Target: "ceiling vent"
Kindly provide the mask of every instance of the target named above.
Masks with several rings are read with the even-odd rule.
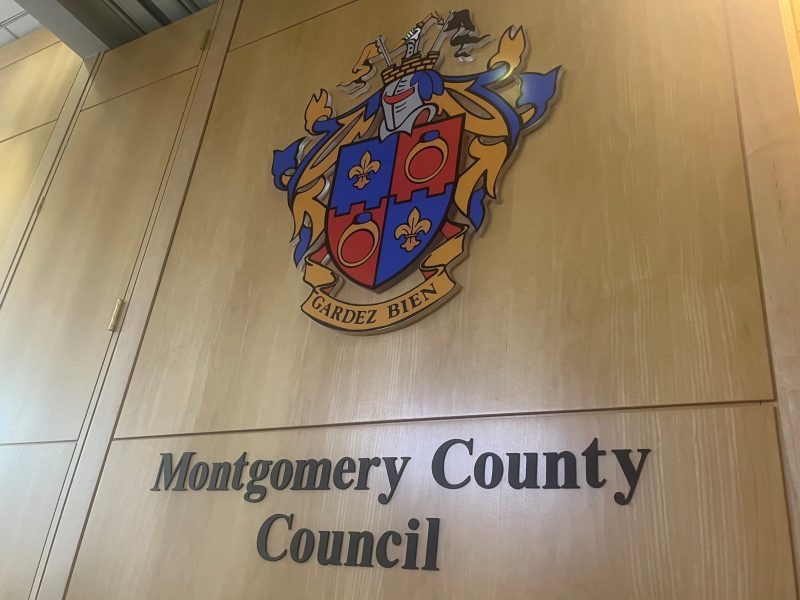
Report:
[[[56,35],[78,54],[85,58],[98,52],[114,48],[205,8],[214,3],[214,0],[15,0],[21,7]]]

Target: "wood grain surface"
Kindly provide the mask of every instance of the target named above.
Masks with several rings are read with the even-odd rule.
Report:
[[[213,34],[201,58],[176,142],[167,167],[168,176],[162,183],[158,199],[158,215],[148,233],[146,248],[135,270],[135,280],[126,297],[128,308],[114,345],[114,354],[104,375],[103,385],[97,394],[90,424],[82,430],[80,455],[69,475],[68,493],[62,494],[59,504],[60,520],[58,529],[48,540],[49,557],[46,565],[41,565],[34,585],[36,597],[43,600],[63,598],[106,456],[127,385],[160,278],[205,127],[240,5],[240,0],[222,0],[215,5],[217,12],[212,23]]]
[[[42,50],[59,42],[57,37],[45,28],[40,28],[32,32],[13,42],[0,47],[0,68],[3,68],[15,62]]]
[[[743,0],[728,0],[734,66],[740,103],[743,144],[749,175],[753,213],[758,243],[765,308],[768,323],[777,402],[783,443],[783,460],[794,536],[796,572],[800,578],[800,171],[800,109],[792,91],[800,80],[800,57],[795,39],[783,40],[783,25],[778,5],[764,0],[754,3]],[[793,82],[791,66],[793,62],[798,68]]]
[[[0,548],[0,597],[10,600],[27,598],[37,567],[59,493],[61,489],[74,446],[73,441],[53,444],[0,445]]]
[[[124,436],[457,415],[769,399],[773,397],[723,8],[719,1],[631,2],[568,4],[496,2],[490,11],[469,4],[482,31],[498,36],[511,23],[523,24],[530,43],[527,68],[538,72],[565,65],[561,96],[549,121],[527,138],[503,181],[485,233],[471,242],[470,256],[452,272],[463,288],[454,299],[413,327],[382,336],[351,337],[319,327],[298,310],[309,291],[291,260],[291,214],[269,175],[272,153],[303,134],[303,111],[311,94],[344,78],[366,42],[379,33],[394,41],[431,9],[448,10],[441,3],[354,3],[230,53],[117,432]],[[472,65],[447,63],[443,72],[465,73],[479,68],[494,51],[489,45]],[[348,286],[342,292],[347,300],[364,301],[377,295]],[[354,103],[338,94],[333,101],[340,112]],[[346,35],[358,21],[364,35]],[[410,286],[404,281],[384,296]]]
[[[798,106],[800,106],[800,11],[800,0],[779,0],[779,7],[782,19],[788,53],[793,75],[795,92],[797,99]]]
[[[793,599],[795,592],[773,406],[660,410],[392,424],[114,441],[67,595],[69,599],[120,598],[291,598],[476,599],[545,598],[549,600],[674,600]],[[370,473],[369,490],[294,491],[269,489],[261,503],[246,503],[242,491],[152,492],[162,452],[196,451],[196,461],[234,461],[246,450],[250,460],[406,456],[411,458],[389,504],[379,504],[378,495],[389,490],[385,468]],[[450,438],[474,439],[473,457],[463,447],[449,455],[445,473],[454,483],[470,473],[479,454],[570,450],[579,455],[596,436],[600,448],[652,448],[631,503],[620,507],[612,498],[615,491],[627,488],[611,453],[600,459],[600,474],[608,480],[605,487],[567,490],[512,489],[504,479],[495,489],[482,489],[473,482],[458,490],[443,490],[431,477],[431,459],[438,446]],[[437,571],[318,566],[315,558],[304,564],[264,561],[256,551],[256,537],[262,522],[272,514],[294,514],[294,530],[405,531],[408,519],[441,518]],[[269,539],[270,553],[277,555],[288,541],[284,524]]]
[[[107,328],[116,298],[125,293],[187,99],[194,72],[189,71],[81,113],[0,312],[0,441],[76,440],[111,336]]]
[[[0,249],[4,246],[12,229],[15,220],[18,216],[27,192],[54,127],[53,123],[44,125],[0,143]]]
[[[200,59],[203,41],[210,26],[215,9],[211,7],[179,21],[167,28],[162,28],[145,37],[140,38],[104,54],[102,63],[92,85],[84,106],[89,107],[197,65]]]
[[[0,69],[0,141],[57,119],[69,90],[76,76],[81,60],[63,42],[53,45]]]
[[[7,235],[5,242],[0,250],[0,304],[2,304],[26,244],[35,225],[36,217],[51,183],[58,164],[66,148],[67,142],[74,128],[89,83],[99,64],[98,57],[93,57],[81,63],[76,76],[67,94],[57,120],[53,123],[52,132],[30,183]]]
[[[481,31],[494,39],[469,65],[448,58],[442,71],[458,75],[482,69],[507,25],[522,25],[528,38],[527,69],[541,72],[563,64],[562,94],[547,124],[527,138],[505,175],[485,233],[471,240],[470,256],[452,272],[463,288],[446,306],[407,329],[374,337],[350,337],[313,324],[298,309],[309,291],[291,262],[291,216],[269,173],[272,153],[303,134],[303,111],[311,93],[328,88],[340,113],[356,102],[335,90],[375,34],[394,42],[429,11],[454,8],[440,0],[267,2],[226,0],[221,4],[104,55],[85,99],[86,74],[46,32],[0,51],[0,174],[11,168],[14,178],[0,181],[0,231],[26,176],[40,179],[46,197],[0,306],[0,597],[60,599],[69,580],[68,598],[465,598],[779,600],[797,598],[789,522],[800,541],[800,312],[799,276],[800,120],[777,0],[616,0],[612,2],[467,2]],[[251,459],[411,456],[411,462],[391,502],[384,506],[385,472],[373,471],[370,491],[269,491],[262,503],[247,503],[241,491],[152,492],[161,452],[187,452],[207,461],[234,461],[245,450]],[[295,514],[295,528],[406,532],[409,518],[442,518],[437,572],[271,563],[258,556],[255,538],[264,519],[275,513]],[[450,438],[475,439],[475,455],[454,454],[451,475],[465,475],[479,453],[573,451],[578,457],[580,489],[515,491],[503,480],[496,489],[442,489],[431,479],[431,456]],[[601,460],[602,489],[588,488],[580,452],[596,437],[602,448],[652,448],[631,505],[621,506],[612,498],[627,483],[610,454]],[[119,333],[105,329],[115,298],[130,302]],[[33,164],[39,141],[56,170],[52,182]],[[77,121],[74,131],[60,108],[69,89]],[[342,295],[355,303],[375,297],[348,285]],[[281,527],[270,540],[276,549],[289,540]],[[386,298],[408,287],[403,283],[377,296]],[[589,411],[569,414],[513,415],[550,411]]]
[[[243,45],[293,26],[353,1],[354,0],[316,0],[304,2],[265,2],[261,0],[246,0],[242,3],[242,7],[233,39],[231,43],[231,48],[237,48]]]

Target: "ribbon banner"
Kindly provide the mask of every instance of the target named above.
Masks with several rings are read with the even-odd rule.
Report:
[[[352,333],[380,332],[404,324],[438,306],[456,289],[456,283],[447,271],[449,265],[464,253],[467,226],[459,225],[452,236],[447,238],[426,257],[422,261],[419,268],[426,280],[409,291],[392,299],[372,304],[353,304],[336,299],[331,294],[341,278],[333,270],[311,259],[306,259],[304,281],[312,287],[312,292],[301,307],[302,311],[316,321],[328,327]]]

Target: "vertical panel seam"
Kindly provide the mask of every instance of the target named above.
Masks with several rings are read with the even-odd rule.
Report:
[[[54,158],[30,216],[28,225],[20,242],[8,273],[0,286],[0,309],[10,286],[25,247],[31,235],[37,218],[40,205],[48,192],[59,166],[78,119],[82,105],[86,98],[94,78],[98,71],[104,55],[102,53],[93,60],[89,74],[84,83],[78,100],[69,116],[69,123],[59,143],[58,150]],[[67,485],[70,472],[70,466],[78,450],[79,439],[76,439],[53,512],[45,539],[41,549],[39,558],[29,592],[30,597],[36,584],[38,574],[46,557],[49,539],[56,525],[59,501]],[[59,117],[59,121],[69,103],[69,94],[63,105]],[[81,70],[80,65],[72,84],[74,86],[80,76]]]
[[[778,442],[782,476],[784,487],[784,500],[786,507],[789,530],[790,548],[796,596],[800,600],[800,575],[797,571],[797,552],[796,547],[800,540],[795,539],[795,529],[791,522],[799,517],[793,515],[790,494],[790,475],[786,463],[786,449],[783,440],[780,410],[781,399],[778,392],[769,319],[763,280],[759,240],[752,191],[748,157],[745,142],[745,137],[739,93],[740,88],[734,64],[735,59],[730,27],[730,15],[727,0],[721,0],[723,8],[725,32],[728,46],[728,50],[740,143],[746,186],[750,222],[755,254],[761,305],[767,345],[767,352],[773,395],[777,401],[776,426],[778,430]]]
[[[137,347],[117,409],[113,424],[109,431],[102,460],[94,482],[94,486],[87,510],[84,516],[80,535],[72,559],[64,591],[63,598],[66,598],[82,543],[111,446],[136,364],[152,311],[170,252],[173,238],[178,225],[202,143],[230,46],[241,9],[241,1],[239,3],[233,25],[229,33],[225,51],[219,68],[215,74],[215,86],[203,122],[203,130],[195,147],[193,160],[175,219],[172,225],[170,240],[163,257],[160,272],[155,287],[149,299],[150,305],[144,324],[137,341]],[[185,121],[179,129],[175,150],[176,155],[184,136],[186,125],[193,106],[200,80],[205,71],[204,67],[210,50],[210,43],[204,51],[197,68],[195,82],[187,100],[186,117]],[[131,299],[141,272],[141,267],[148,249],[163,200],[163,193],[161,193],[153,225],[143,245],[142,252],[142,262],[136,270],[131,292]],[[175,161],[175,155],[165,168],[164,193],[172,175]],[[224,0],[220,0],[212,27],[215,32],[224,4]],[[124,322],[124,318],[120,329],[120,333]]]
[[[102,61],[102,54],[92,60],[90,71],[84,83],[75,107],[68,116],[64,112],[72,92],[81,75],[80,66],[76,74],[71,87],[52,132],[45,150],[53,143],[58,145],[56,153],[47,169],[45,177],[40,189],[35,191],[36,199],[33,203],[21,208],[22,211],[30,209],[27,219],[15,248],[11,253],[11,260],[5,273],[0,273],[0,310],[10,287],[26,246],[33,232],[38,215],[38,210],[49,191],[51,185],[77,122],[81,107],[88,94],[89,89]],[[58,124],[63,118],[68,121],[66,128],[60,140],[56,140]],[[34,185],[32,181],[26,194],[26,200]],[[42,167],[43,156],[40,161],[37,171]],[[14,242],[8,239],[6,246]],[[19,218],[23,218],[24,213],[20,213]],[[14,234],[13,229],[10,235]]]
[[[99,371],[95,389],[84,419],[80,438],[76,446],[76,458],[72,461],[65,490],[61,492],[52,535],[48,534],[48,546],[46,556],[37,569],[37,577],[31,590],[30,597],[39,597],[56,542],[59,529],[66,514],[74,484],[82,462],[87,456],[87,445],[90,435],[100,435],[99,443],[104,445],[99,468],[89,474],[92,490],[85,511],[80,513],[80,530],[75,547],[70,547],[69,566],[61,595],[66,596],[91,510],[127,389],[138,352],[152,308],[169,251],[167,246],[154,289],[146,296],[149,306],[142,331],[132,333],[136,337],[128,342],[128,349],[135,346],[133,363],[130,367],[124,366],[126,380],[117,405],[107,407],[113,412],[108,431],[98,431],[95,417],[102,404],[104,389],[116,354],[120,351],[119,338],[125,331],[124,322],[110,340],[107,355]],[[181,191],[180,205],[174,222],[170,222],[170,244],[180,215],[180,207],[185,199],[211,110],[241,4],[237,1],[233,26],[228,30],[220,64],[212,70],[205,68],[211,47],[205,49],[198,66],[193,82],[188,94],[184,110],[162,178],[125,292],[125,299],[133,298],[163,204],[181,146],[184,142],[186,127],[195,103],[201,77],[206,73],[214,78],[207,106],[200,106],[202,128],[196,146],[192,148],[188,176]],[[224,0],[219,3],[212,28],[216,29],[225,4]]]

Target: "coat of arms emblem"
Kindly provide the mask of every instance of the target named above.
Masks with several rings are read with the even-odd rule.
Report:
[[[472,52],[490,42],[488,35],[478,35],[467,10],[459,10],[442,18],[434,12],[421,21],[390,51],[381,36],[364,48],[349,80],[338,85],[353,97],[367,93],[380,63],[381,86],[353,108],[337,117],[330,106],[330,94],[324,89],[312,96],[305,112],[305,135],[274,154],[272,170],[276,187],[286,192],[293,219],[294,262],[303,266],[303,280],[313,289],[301,308],[309,317],[330,328],[357,333],[374,333],[403,325],[437,307],[458,288],[448,269],[466,250],[468,233],[482,228],[489,199],[496,198],[499,174],[525,134],[541,123],[554,99],[561,67],[542,73],[522,72],[520,66],[527,43],[521,27],[509,27],[502,35],[485,70],[469,75],[447,76],[438,71],[446,41],[458,59],[472,62]],[[378,292],[400,281],[416,268],[424,281],[396,297],[371,304],[355,304],[336,298],[336,292],[345,281]],[[426,49],[426,36],[434,38]]]

